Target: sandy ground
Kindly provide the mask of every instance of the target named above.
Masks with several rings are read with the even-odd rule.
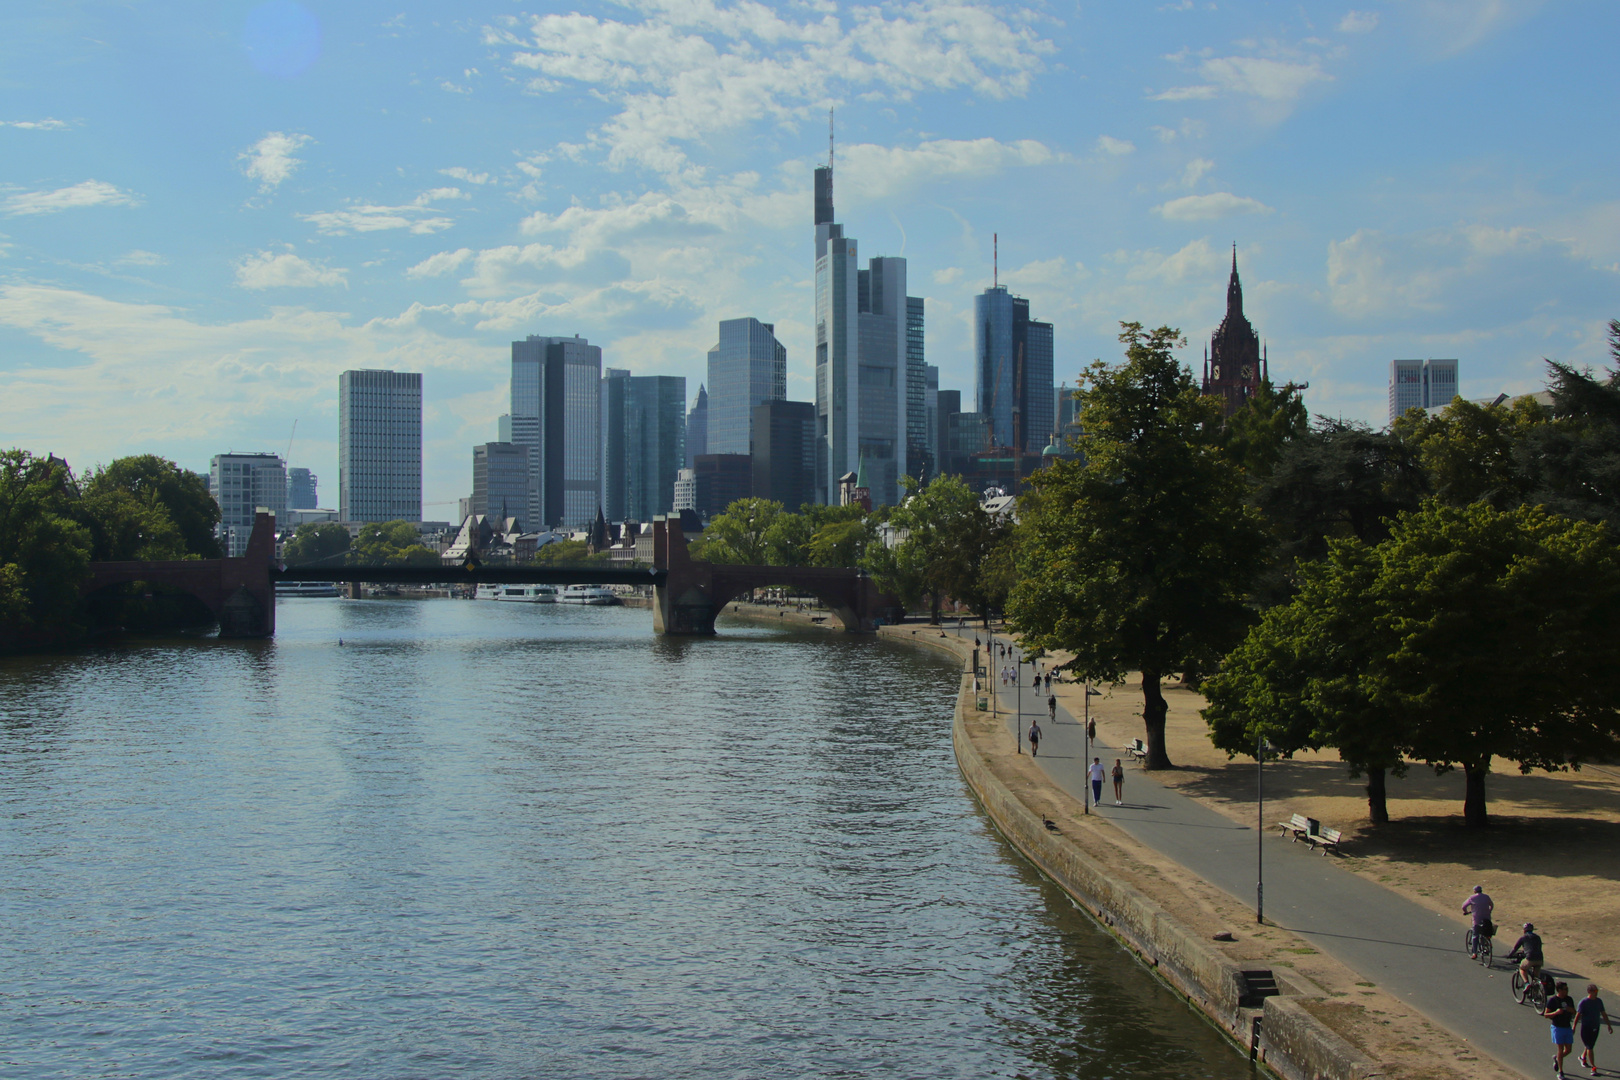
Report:
[[[1455,917],[1460,930],[1466,925],[1459,906],[1477,883],[1495,899],[1499,952],[1506,952],[1524,921],[1534,922],[1544,941],[1549,966],[1569,973],[1573,989],[1582,990],[1588,981],[1608,986],[1610,1000],[1620,995],[1620,783],[1620,767],[1587,766],[1577,772],[1520,774],[1512,762],[1497,758],[1486,786],[1491,827],[1469,831],[1462,823],[1463,777],[1460,770],[1437,776],[1427,767],[1414,764],[1404,778],[1388,778],[1389,825],[1374,828],[1369,821],[1363,780],[1352,779],[1334,752],[1266,763],[1264,780],[1266,825],[1300,812],[1347,833],[1341,865]],[[1245,825],[1256,822],[1256,767],[1252,757],[1230,760],[1211,745],[1200,711],[1205,702],[1197,693],[1168,687],[1167,749],[1177,768],[1154,777]],[[1140,681],[1107,688],[1091,702],[1101,739],[1117,745],[1144,736]],[[1081,687],[1067,684],[1059,692],[1060,701],[1077,717],[1083,712]]]

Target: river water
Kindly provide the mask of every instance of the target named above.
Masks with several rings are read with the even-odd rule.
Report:
[[[281,600],[274,641],[160,640],[73,655],[0,659],[0,1077],[1241,1077],[1249,1064],[1026,865],[986,824],[956,771],[948,739],[955,667],[942,658],[883,642],[731,622],[715,640],[656,638],[648,611],[448,601]]]

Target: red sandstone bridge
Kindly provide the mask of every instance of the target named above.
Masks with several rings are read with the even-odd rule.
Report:
[[[92,562],[90,576],[81,589],[82,594],[133,581],[171,587],[197,597],[217,616],[221,638],[269,637],[275,631],[275,581],[368,582],[378,584],[625,584],[654,586],[654,628],[657,633],[676,635],[713,635],[715,617],[726,604],[755,589],[779,586],[820,598],[848,632],[873,632],[881,619],[896,620],[904,612],[861,571],[843,568],[758,566],[715,564],[691,559],[678,517],[654,520],[654,567],[633,569],[600,566],[395,566],[346,564],[340,567],[278,567],[274,561],[274,516],[259,513],[243,557],[212,560]]]

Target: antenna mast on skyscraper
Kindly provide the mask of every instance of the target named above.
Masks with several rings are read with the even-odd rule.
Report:
[[[998,287],[999,283],[999,277],[998,264],[999,260],[998,251],[998,233],[993,233],[993,287]]]
[[[828,164],[829,172],[833,171],[835,149],[834,144],[834,111],[833,107],[829,107],[829,149]]]

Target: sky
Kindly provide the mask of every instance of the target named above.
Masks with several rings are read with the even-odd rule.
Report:
[[[1250,318],[1268,347],[1273,380],[1302,383],[1312,412],[1383,425],[1391,358],[1458,357],[1464,397],[1539,389],[1546,359],[1602,367],[1607,319],[1620,315],[1620,143],[1613,137],[1620,78],[1611,56],[1620,9],[1612,0],[1400,0],[1335,3],[782,3],[664,0],[548,5],[293,0],[192,2],[10,0],[0,12],[0,445],[64,455],[77,470],[130,453],[156,452],[200,471],[225,450],[281,452],[320,475],[322,505],[336,506],[338,372],[381,366],[424,373],[424,517],[448,520],[471,487],[471,445],[493,439],[506,402],[511,340],[577,333],[602,346],[604,366],[686,377],[695,395],[719,319],[752,316],[774,324],[788,354],[790,399],[813,400],[813,168],[828,158],[828,108],[836,109],[836,211],[863,256],[906,256],[912,294],[927,298],[927,358],[972,407],[972,298],[998,277],[1054,327],[1057,378],[1071,382],[1093,359],[1118,360],[1121,320],[1181,328],[1192,366],[1221,318],[1234,243]]]

